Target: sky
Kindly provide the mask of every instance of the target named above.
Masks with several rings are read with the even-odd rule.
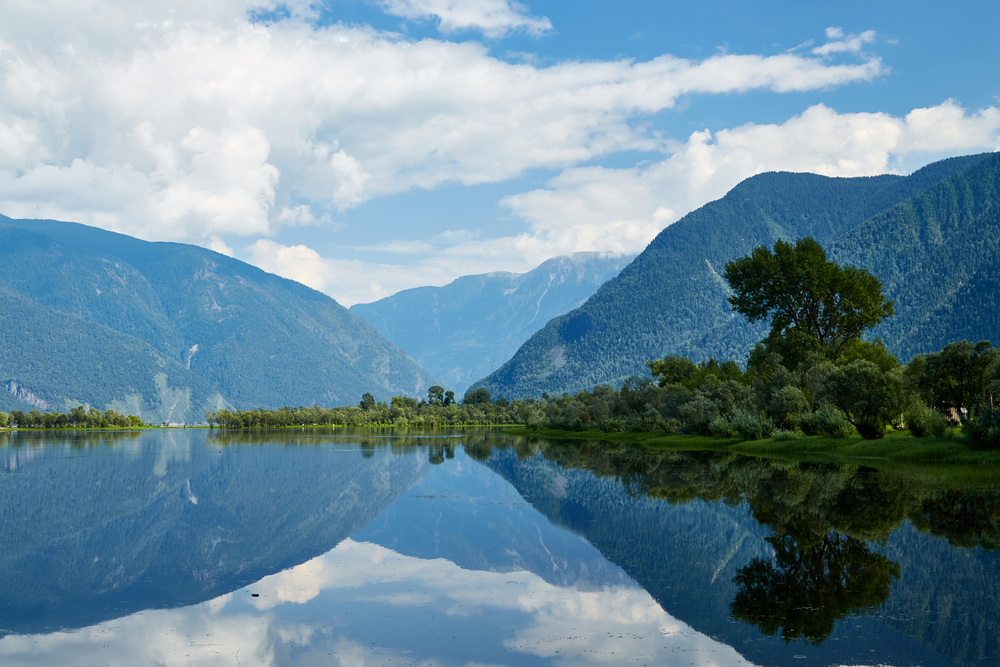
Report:
[[[843,1],[835,3],[606,1],[418,0],[235,0],[138,3],[128,0],[6,0],[0,4],[0,213],[15,218],[48,218],[80,222],[150,240],[199,244],[307,284],[350,306],[416,286],[445,284],[462,275],[529,270],[552,256],[584,251],[639,253],[662,229],[756,173],[781,170],[840,176],[907,173],[942,157],[1000,150],[1000,53],[995,38],[1000,6],[995,0],[956,3]]]

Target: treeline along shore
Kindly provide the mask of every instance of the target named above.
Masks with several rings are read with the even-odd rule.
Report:
[[[26,413],[22,411],[0,412],[0,428],[18,427],[23,428],[141,428],[148,425],[137,416],[124,414],[114,410],[106,410],[102,412],[92,407],[88,409],[81,405],[65,413],[54,411],[44,413],[39,410],[32,410]]]
[[[770,321],[772,331],[752,350],[743,369],[734,360],[697,362],[674,354],[647,363],[651,377],[630,376],[618,389],[609,384],[572,395],[495,402],[485,388],[469,392],[460,404],[440,386],[431,387],[426,401],[396,396],[389,404],[376,402],[366,393],[358,407],[328,409],[308,408],[207,413],[208,422],[227,428],[332,424],[356,426],[377,424],[416,425],[517,424],[531,428],[570,431],[657,432],[759,440],[822,436],[842,439],[857,434],[868,441],[883,438],[889,430],[908,430],[911,435],[943,437],[958,425],[976,448],[1000,448],[1000,413],[993,399],[1000,391],[1000,351],[988,341],[950,343],[938,352],[917,355],[904,367],[880,340],[864,340],[863,333],[894,314],[893,302],[884,298],[881,281],[862,268],[836,265],[812,237],[756,248],[749,256],[727,263],[724,277],[733,290],[729,300],[734,311],[752,321]]]
[[[626,378],[619,388],[607,383],[579,393],[509,401],[482,388],[468,392],[460,402],[440,385],[430,386],[426,400],[397,395],[387,403],[365,393],[357,406],[208,411],[204,414],[209,426],[228,429],[321,426],[435,426],[506,425],[566,431],[635,432],[709,436],[719,439],[786,440],[808,437],[881,439],[890,431],[907,431],[916,438],[952,436],[957,427],[976,449],[1000,449],[1000,351],[989,341],[948,343],[938,352],[919,354],[903,366],[879,339],[865,340],[864,333],[895,313],[893,302],[885,298],[880,281],[865,269],[835,264],[813,238],[757,247],[749,256],[726,263],[724,277],[732,291],[729,300],[735,315],[771,324],[770,333],[756,345],[742,366],[733,360],[697,362],[675,354],[647,362],[649,375]],[[0,424],[27,427],[72,427],[141,426],[139,418],[78,407],[66,415],[40,412],[0,414]]]

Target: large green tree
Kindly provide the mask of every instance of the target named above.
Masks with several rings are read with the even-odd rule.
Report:
[[[893,302],[884,298],[881,281],[864,269],[851,266],[840,266],[828,259],[823,247],[810,236],[791,243],[779,239],[772,250],[760,245],[748,256],[726,263],[724,275],[733,291],[728,300],[735,311],[743,315],[751,322],[770,319],[771,325],[770,341],[776,345],[781,341],[799,341],[796,347],[810,347],[800,342],[813,341],[832,358],[837,357],[848,344],[860,338],[862,333],[893,314]]]

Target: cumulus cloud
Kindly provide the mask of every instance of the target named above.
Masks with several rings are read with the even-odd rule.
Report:
[[[309,2],[291,3],[290,17],[266,23],[251,22],[240,0],[206,3],[183,0],[162,6],[116,0],[96,0],[90,3],[5,3],[0,12],[0,210],[7,215],[70,219],[152,239],[191,241],[208,245],[223,236],[270,236],[289,224],[322,224],[334,214],[380,196],[450,183],[469,185],[504,181],[536,168],[560,169],[622,150],[664,150],[665,141],[636,120],[674,107],[683,96],[765,90],[780,92],[820,89],[879,77],[884,67],[875,55],[835,64],[820,56],[786,54],[771,56],[720,54],[701,61],[662,56],[648,61],[565,62],[546,67],[503,62],[475,42],[417,41],[363,27],[314,25]],[[391,0],[391,10],[440,17],[443,29],[474,26],[485,31],[542,29],[542,19],[530,19],[521,6],[504,0],[459,3],[448,0]],[[275,3],[257,2],[256,10],[275,9]]]
[[[841,114],[823,105],[817,105],[781,124],[748,124],[713,134],[707,130],[694,132],[687,141],[674,146],[668,159],[626,169],[592,167],[567,169],[550,181],[544,189],[508,196],[500,203],[528,221],[534,243],[564,250],[570,246],[575,250],[611,249],[622,252],[638,252],[668,224],[709,201],[717,199],[745,178],[766,171],[795,171],[847,177],[906,171],[939,154],[1000,150],[1000,109],[994,107],[970,112],[951,100],[934,107],[914,110],[902,118],[882,113]]]
[[[524,14],[528,10],[519,3],[506,0],[382,0],[378,3],[388,13],[410,19],[439,19],[439,29],[446,33],[462,30],[473,29],[481,30],[487,37],[496,38],[505,36],[508,32],[523,31],[536,36],[552,29],[552,23],[546,17],[536,18]]]
[[[950,99],[937,106],[913,110],[902,117],[881,113],[842,114],[819,104],[780,124],[748,124],[716,132],[698,131],[670,146],[667,157],[631,168],[585,167],[565,169],[542,188],[505,197],[499,203],[526,222],[526,230],[518,235],[487,239],[469,230],[458,230],[421,242],[388,242],[364,249],[418,256],[415,261],[386,264],[323,257],[306,247],[286,248],[267,240],[252,245],[253,261],[263,268],[327,292],[345,304],[374,301],[411,286],[444,284],[462,275],[482,273],[485,269],[524,272],[552,256],[592,250],[630,255],[641,251],[660,231],[690,211],[720,197],[744,179],[765,171],[794,171],[846,177],[909,172],[935,158],[970,152],[1000,150],[1000,107],[969,111]]]

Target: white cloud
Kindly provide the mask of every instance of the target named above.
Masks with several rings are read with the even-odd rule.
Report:
[[[926,162],[927,155],[1000,150],[1000,109],[993,107],[969,113],[951,100],[935,107],[914,110],[902,118],[880,113],[840,114],[820,104],[779,125],[748,124],[713,134],[706,130],[693,133],[686,142],[673,147],[672,155],[664,160],[628,169],[593,167],[569,169],[552,179],[546,188],[509,196],[500,202],[528,221],[531,232],[526,242],[564,252],[612,249],[619,252],[639,252],[665,227],[706,202],[717,199],[745,178],[766,171],[799,171],[834,176],[862,176],[905,171]]]
[[[417,41],[363,27],[336,25],[318,28],[309,22],[311,3],[294,3],[291,18],[263,25],[248,22],[242,2],[149,4],[114,0],[95,0],[89,3],[3,3],[0,13],[0,211],[11,216],[66,218],[147,238],[209,243],[223,236],[272,236],[285,225],[320,224],[331,212],[357,206],[373,197],[453,183],[469,185],[504,181],[536,168],[563,168],[618,151],[664,149],[663,139],[635,120],[674,107],[683,96],[765,90],[780,92],[819,89],[878,77],[884,69],[876,56],[834,65],[819,57],[787,54],[772,56],[721,54],[698,62],[665,55],[649,61],[566,62],[547,67],[503,62],[475,42]],[[408,11],[436,14],[446,26],[475,25],[482,29],[532,29],[521,6],[501,0],[468,3],[408,1]]]
[[[842,114],[819,104],[781,124],[747,124],[713,134],[707,130],[695,132],[684,142],[673,145],[670,157],[631,168],[584,167],[565,169],[542,188],[505,197],[499,203],[527,222],[527,230],[515,236],[486,238],[472,230],[455,230],[425,241],[389,242],[362,249],[420,257],[409,264],[368,263],[357,259],[327,259],[302,245],[291,249],[265,240],[251,246],[253,262],[265,269],[304,282],[329,294],[346,305],[377,300],[409,287],[444,284],[460,276],[493,270],[528,271],[549,257],[584,251],[601,251],[623,254],[639,253],[663,229],[687,213],[722,196],[741,181],[763,171],[793,171],[845,177],[908,172],[935,158],[970,152],[1000,150],[1000,107],[969,111],[950,100],[934,107],[915,109],[902,118],[880,113]]]
[[[860,53],[865,45],[875,42],[876,33],[872,30],[865,31],[857,35],[852,34],[845,36],[843,30],[839,28],[827,28],[826,33],[827,37],[830,41],[811,50],[814,55],[827,56],[837,53]]]
[[[372,645],[370,624],[374,618],[387,629],[421,627],[427,613],[448,617],[447,629],[460,633],[491,624],[488,614],[501,617],[512,633],[501,640],[491,637],[492,627],[483,632],[495,656],[491,664],[522,664],[526,655],[539,656],[556,665],[660,664],[675,667],[695,663],[706,666],[750,664],[733,648],[717,642],[669,615],[639,586],[618,586],[588,591],[553,586],[531,572],[467,571],[444,559],[425,560],[406,556],[380,546],[347,539],[330,552],[209,602],[188,607],[145,611],[78,630],[29,635],[10,635],[0,638],[0,661],[7,667],[66,664],[83,667],[141,665],[180,667],[238,664],[248,667],[291,663],[351,667],[362,665],[455,665],[453,649],[423,640],[401,649],[399,636],[386,641],[387,646]]]
[[[506,0],[380,0],[379,5],[388,13],[410,19],[428,19],[436,17],[440,20],[439,29],[446,33],[462,30],[473,29],[481,30],[485,36],[493,38],[502,37],[510,32],[522,30],[536,36],[552,29],[552,23],[546,17],[536,18],[525,15],[526,8],[519,3]]]

